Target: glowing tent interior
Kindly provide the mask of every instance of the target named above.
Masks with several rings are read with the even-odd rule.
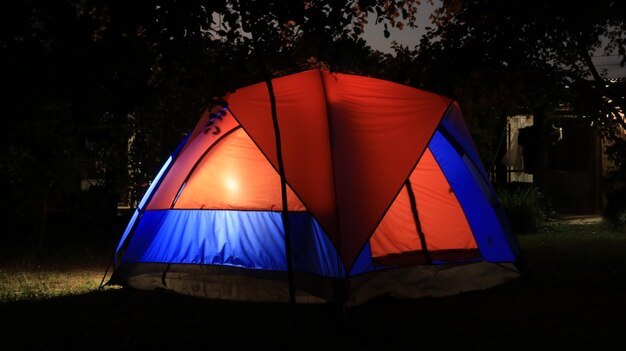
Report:
[[[456,103],[449,98],[392,82],[360,76],[312,70],[273,79],[286,180],[291,257],[292,289],[298,302],[343,301],[354,306],[384,294],[400,297],[438,296],[491,287],[518,276],[515,264],[519,256],[518,242],[512,235]],[[186,294],[212,298],[257,301],[289,301],[285,239],[281,214],[281,186],[270,102],[265,82],[241,88],[225,98],[228,106],[205,114],[154,179],[125,230],[116,250],[114,271],[109,283],[139,289],[167,289]]]

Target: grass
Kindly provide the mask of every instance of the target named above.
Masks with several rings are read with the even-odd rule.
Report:
[[[0,271],[0,286],[2,286],[0,293],[0,302],[5,302],[25,300],[47,299],[60,296],[71,295],[76,295],[90,292],[96,290],[100,281],[97,276],[102,276],[102,272],[91,270],[76,270],[72,271],[60,270],[44,270],[40,269],[35,271]]]
[[[316,349],[419,349],[432,350],[501,349],[512,350],[534,348],[592,347],[596,349],[624,349],[626,341],[626,233],[618,233],[601,224],[553,225],[549,231],[519,237],[524,255],[526,276],[491,289],[441,298],[427,298],[415,300],[396,300],[383,297],[362,306],[348,309],[343,319],[335,305],[297,306],[294,320],[288,305],[213,301],[160,292],[142,292],[123,289],[96,290],[106,267],[106,260],[82,262],[76,260],[42,264],[4,263],[0,271],[0,315],[5,325],[0,329],[0,344],[4,350],[13,347],[21,349],[129,349],[133,348],[172,349],[194,348],[239,350]]]
[[[98,289],[109,260],[104,253],[96,252],[93,246],[79,248],[77,246],[51,249],[42,254],[35,255],[14,250],[7,250],[0,254],[0,303],[7,303],[21,301],[31,301],[71,295],[77,295],[92,292]]]

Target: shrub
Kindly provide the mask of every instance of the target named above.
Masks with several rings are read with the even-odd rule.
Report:
[[[554,213],[547,199],[536,185],[532,184],[518,183],[512,183],[498,189],[498,194],[501,205],[508,218],[513,233],[518,234],[528,234],[537,232],[553,217]]]
[[[607,191],[607,204],[603,212],[603,217],[608,220],[608,222],[612,224],[615,229],[622,229],[626,227],[626,186],[621,186],[611,190]]]

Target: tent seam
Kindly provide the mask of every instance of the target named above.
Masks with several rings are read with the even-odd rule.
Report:
[[[337,244],[335,249],[337,253],[338,267],[343,267],[343,270],[340,269],[340,279],[347,279],[349,276],[348,268],[343,261],[341,244],[342,244],[341,222],[339,212],[339,203],[337,193],[337,184],[335,166],[335,159],[334,155],[331,116],[330,106],[328,102],[328,97],[325,78],[324,80],[323,70],[318,70],[319,76],[321,81],[322,91],[324,99],[327,123],[328,137],[332,171],[333,189],[337,230],[336,234],[337,236]]]
[[[444,111],[438,119],[436,126],[426,144],[426,146],[406,177],[388,205],[386,209],[378,220],[372,231],[363,245],[358,252],[359,253],[350,266],[352,270],[352,268],[360,256],[360,254],[362,251],[369,243],[376,230],[384,218],[387,214],[392,205],[396,200],[398,196],[404,187],[406,181],[414,171],[423,156],[423,155],[435,134],[443,118],[446,114],[454,102],[455,101],[451,99],[448,105],[444,110]]]
[[[226,132],[208,147],[198,159],[188,173],[185,178],[177,192],[175,197],[170,206],[170,209],[173,209],[180,196],[183,189],[186,185],[191,176],[199,165],[213,148],[218,144],[222,142],[225,138],[229,136],[236,131],[242,127],[239,125]]]

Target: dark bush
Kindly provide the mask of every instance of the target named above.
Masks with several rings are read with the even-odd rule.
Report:
[[[513,233],[518,234],[528,234],[537,232],[554,217],[554,212],[548,200],[536,185],[528,183],[511,183],[497,188],[498,196],[501,204],[508,218]]]
[[[606,199],[607,201],[606,206],[603,212],[603,216],[608,222],[612,224],[615,229],[622,229],[626,227],[626,186],[622,186],[607,191],[607,195]]]

